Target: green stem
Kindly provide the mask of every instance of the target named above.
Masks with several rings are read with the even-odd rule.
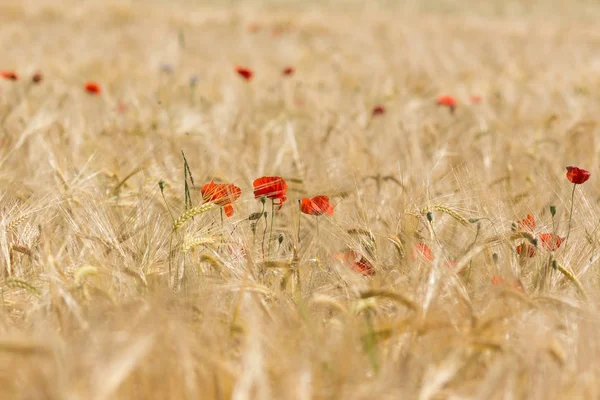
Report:
[[[270,246],[271,240],[273,233],[274,212],[274,200],[272,200],[272,205],[271,222],[270,231],[268,241],[268,253],[266,254],[270,255]]]
[[[266,233],[267,228],[267,224],[266,217],[265,218],[265,228],[263,233],[262,246],[261,245],[262,249],[263,261],[265,260],[265,250],[264,246]],[[264,212],[265,206],[263,201],[263,204],[261,214],[261,219],[263,215],[264,217]]]
[[[574,199],[574,195],[576,187],[576,183],[575,185],[574,183],[571,198],[571,204],[569,220],[568,224],[568,228],[567,237],[566,237],[564,246],[566,249],[566,245],[568,241],[570,235],[572,218],[573,213]]]

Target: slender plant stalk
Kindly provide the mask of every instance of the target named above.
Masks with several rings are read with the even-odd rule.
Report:
[[[566,248],[566,245],[568,241],[570,235],[572,218],[573,213],[574,199],[574,195],[576,187],[576,183],[575,185],[574,183],[571,198],[571,205],[569,218],[567,235],[564,246],[562,246]]]
[[[264,217],[265,219],[265,228],[263,232],[262,247],[261,245],[262,249],[263,260],[265,260],[265,248],[264,243],[265,245],[265,239],[267,228],[267,218],[268,217],[264,216],[265,203],[263,201],[262,204],[261,218]]]
[[[268,241],[268,253],[266,254],[270,255],[270,245],[273,232],[274,213],[275,208],[274,204],[274,200],[272,200],[272,204],[271,221],[270,231]]]

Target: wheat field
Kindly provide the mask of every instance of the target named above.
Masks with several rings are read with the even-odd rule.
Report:
[[[149,1],[3,0],[0,4],[0,254],[0,399],[594,399],[600,397],[600,189],[598,184],[600,85],[600,6],[592,1],[273,1]],[[280,208],[254,193],[253,180],[267,175],[287,181],[287,198]],[[202,188],[211,181],[240,187],[230,218],[224,202],[207,197]],[[329,196],[333,215],[302,214],[299,200],[319,195]],[[578,166],[592,173],[588,182],[573,185],[565,175],[567,166]],[[249,80],[234,68],[248,67]]]

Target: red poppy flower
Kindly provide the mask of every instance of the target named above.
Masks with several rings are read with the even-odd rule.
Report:
[[[433,259],[433,255],[431,249],[426,244],[422,243],[416,243],[413,248],[410,258],[413,259],[419,256],[423,257],[424,259],[428,261],[432,261]]]
[[[492,285],[497,286],[501,286],[505,284],[505,282],[504,278],[498,275],[494,275],[493,277],[492,275],[491,281]],[[511,282],[511,286],[515,289],[520,291],[523,292],[523,288],[522,288],[520,283],[518,280],[514,280]]]
[[[524,243],[526,244],[518,245],[516,249],[517,254],[521,255],[524,257],[531,258],[535,256],[536,252],[536,247],[528,243]]]
[[[276,176],[266,176],[257,179],[253,182],[254,192],[255,198],[259,198],[264,197],[268,198],[272,200],[279,200],[279,210],[287,199],[286,195],[287,191],[287,184],[283,178]]]
[[[18,80],[18,76],[15,72],[11,71],[0,71],[0,76],[5,79],[14,81]]]
[[[282,72],[283,75],[285,76],[289,76],[294,74],[295,70],[296,69],[292,66],[287,66],[289,67],[284,68]]]
[[[246,80],[249,81],[251,80],[253,76],[253,72],[251,69],[241,66],[235,66],[235,71]]]
[[[551,233],[544,233],[539,235],[540,240],[543,246],[543,247],[549,251],[554,251],[558,249],[563,242],[564,242],[565,238]]]
[[[309,198],[302,198],[300,205],[301,212],[310,215],[314,215],[316,216],[324,214],[333,215],[334,211],[334,205],[329,202],[328,196],[316,196],[311,199]]]
[[[482,97],[477,95],[472,95],[470,98],[471,103],[474,104],[478,104],[482,102]]]
[[[536,227],[536,223],[534,217],[530,214],[528,214],[526,218],[521,221],[518,221],[517,223],[519,230],[533,232],[534,228]]]
[[[351,268],[355,271],[367,276],[369,275],[373,275],[375,272],[374,266],[365,258],[359,253],[353,250],[346,250],[343,254],[338,254],[338,258],[344,263],[351,264]]]
[[[87,93],[97,95],[101,93],[101,88],[98,83],[92,82],[87,82],[84,87]]]
[[[239,198],[242,192],[241,189],[233,184],[218,184],[211,180],[210,182],[204,185],[201,189],[202,198],[206,202],[212,202],[219,206],[223,206],[226,214],[229,217],[233,216],[234,212],[233,207],[231,204]]]
[[[566,177],[567,177],[569,181],[575,184],[582,184],[587,181],[590,177],[591,176],[590,172],[584,169],[581,169],[577,167],[569,166],[570,167],[566,167],[567,171]]]
[[[445,95],[443,95],[437,98],[437,105],[441,106],[445,106],[449,108],[452,113],[456,107],[457,103],[455,98],[451,96]]]
[[[251,33],[255,33],[259,31],[260,31],[261,28],[259,24],[254,22],[249,24],[248,23],[247,30]]]
[[[377,105],[373,108],[372,112],[372,116],[375,116],[384,114],[385,112],[386,111],[384,106],[382,105]]]
[[[36,84],[40,83],[43,79],[41,72],[37,71],[32,77],[32,82]]]

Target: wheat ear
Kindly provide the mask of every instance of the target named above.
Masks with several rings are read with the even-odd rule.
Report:
[[[214,208],[216,204],[208,202],[210,203],[205,203],[199,206],[191,208],[174,221],[173,226],[173,231],[177,230],[187,221],[194,217],[194,216],[202,214]]]

